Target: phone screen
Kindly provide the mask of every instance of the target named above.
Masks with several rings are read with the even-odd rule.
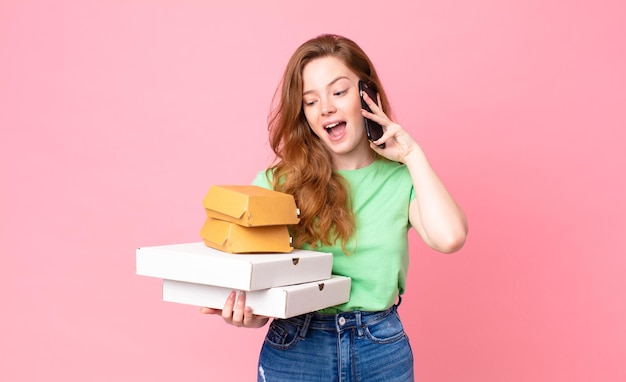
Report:
[[[364,117],[366,133],[369,140],[373,142],[379,139],[383,134],[383,129],[381,125],[374,121]],[[378,106],[378,101],[377,92],[366,84],[365,82],[359,80],[359,92],[361,100],[362,108],[369,112],[373,112],[372,111],[363,98],[362,94],[365,92]],[[385,145],[382,144],[378,146],[384,149]]]

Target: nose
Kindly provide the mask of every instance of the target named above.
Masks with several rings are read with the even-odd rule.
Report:
[[[323,97],[320,101],[321,105],[321,111],[322,115],[327,115],[331,114],[336,111],[336,109],[333,103],[331,98],[327,97]]]

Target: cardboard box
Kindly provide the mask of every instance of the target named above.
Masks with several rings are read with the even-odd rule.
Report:
[[[146,247],[142,247],[136,250],[136,271],[138,275],[226,287],[234,289],[247,291],[320,280],[330,278],[332,270],[332,254],[323,252],[296,249],[288,254],[241,254],[235,255],[227,253],[208,247],[202,242]]]
[[[261,226],[257,227],[246,227],[238,225],[234,223],[207,217],[205,222],[200,232],[200,235],[207,246],[223,251],[231,253],[288,253],[294,249],[291,245],[292,241],[286,225]]]
[[[292,195],[266,189],[258,186],[246,185],[235,185],[231,186],[212,186],[202,201],[208,217],[231,222],[245,227],[275,225],[284,225],[297,224],[299,220],[299,213]]]
[[[329,307],[349,301],[351,278],[340,276],[332,276],[330,279],[300,284],[246,292],[246,305],[251,307],[254,313],[260,315],[281,318],[287,318]],[[207,285],[169,280],[165,279],[163,283],[163,301],[221,309],[232,289]]]

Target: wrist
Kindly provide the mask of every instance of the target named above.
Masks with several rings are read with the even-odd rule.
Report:
[[[404,151],[403,161],[402,162],[404,163],[411,162],[425,158],[425,155],[423,151],[420,146],[416,143],[412,145],[408,148],[408,149]]]
[[[404,156],[404,160],[402,161],[409,169],[413,171],[417,170],[420,171],[426,168],[429,168],[430,166],[429,162],[423,150],[417,145],[415,145],[410,152],[409,152]]]

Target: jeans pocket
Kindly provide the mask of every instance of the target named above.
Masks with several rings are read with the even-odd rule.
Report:
[[[300,330],[300,327],[294,323],[288,320],[276,319],[271,322],[265,340],[267,345],[279,350],[287,350],[295,346],[299,339],[298,334]]]
[[[391,343],[406,337],[405,331],[398,315],[394,312],[389,314],[385,318],[381,320],[366,326],[365,331],[367,337],[372,341],[376,343]]]

